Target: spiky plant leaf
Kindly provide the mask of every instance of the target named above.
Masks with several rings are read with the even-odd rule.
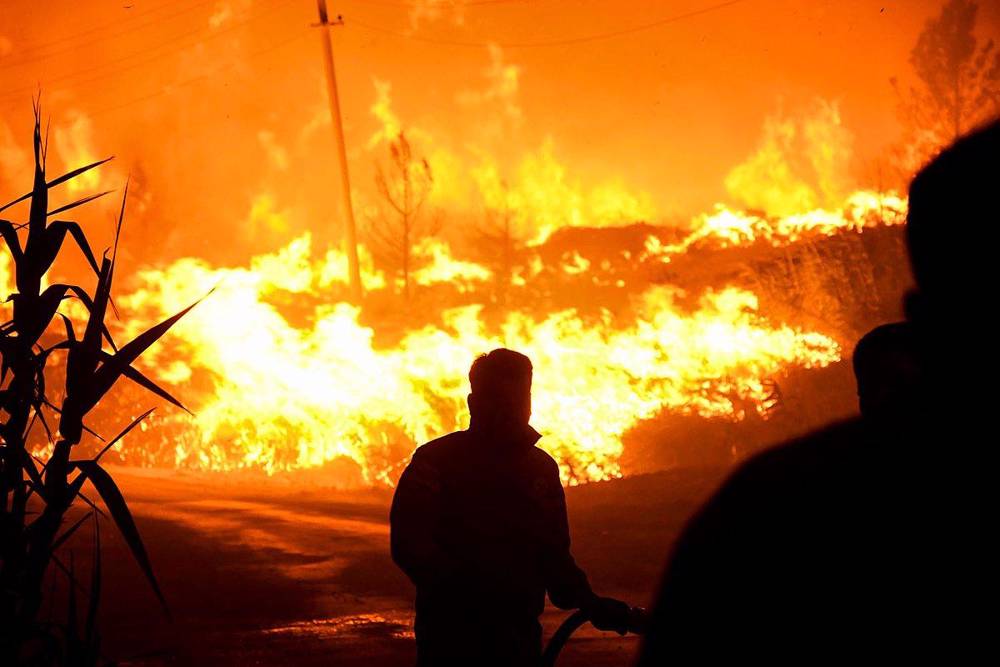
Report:
[[[77,615],[76,585],[69,586],[67,618],[66,626],[67,640],[70,656],[75,653],[75,647],[78,641],[77,628],[78,624]],[[75,574],[74,555],[70,550],[69,567],[69,577],[73,585],[79,583]]]
[[[40,472],[36,467],[35,462],[29,453],[24,449],[20,449],[20,453],[22,458],[22,466],[27,473],[32,483],[37,487],[39,495],[45,500],[42,477]]]
[[[96,626],[97,615],[101,591],[101,564],[100,541],[100,527],[97,515],[93,513],[94,521],[94,550],[92,566],[91,587],[87,615],[85,619],[84,646],[87,653],[86,658],[87,664],[92,664],[96,656],[97,641]]]
[[[100,340],[107,303],[107,290],[105,286],[110,276],[111,262],[106,256],[102,262],[94,297],[90,304],[90,315],[82,338],[79,344],[71,348],[67,360],[66,382],[67,402],[72,398],[83,393],[87,382],[97,367],[101,347]]]
[[[46,214],[50,217],[59,213],[67,211],[93,201],[113,192],[113,190],[108,190],[93,194],[88,195],[50,211]]]
[[[152,327],[121,347],[117,353],[107,360],[94,372],[92,380],[88,388],[90,394],[83,398],[84,413],[92,409],[138,356],[147,349],[161,337],[181,318],[203,299],[199,299],[186,308],[164,321]]]
[[[42,262],[46,271],[51,266],[63,244],[67,231],[72,236],[95,274],[99,274],[99,268],[86,236],[77,222],[58,220],[48,225],[46,232],[46,242],[45,255]]]
[[[106,163],[114,158],[114,156],[110,156],[105,158],[70,171],[50,181],[46,184],[48,188],[53,188],[82,174]]]
[[[48,207],[48,186],[45,180],[45,157],[41,134],[40,117],[36,113],[33,142],[35,163],[33,184],[29,208],[28,225],[28,236],[25,248],[25,254],[30,255],[29,248],[39,243],[44,232],[46,223]]]
[[[61,559],[52,554],[51,558],[53,563],[67,578],[71,583],[73,587],[81,593],[85,594],[86,592],[81,582],[74,576],[72,574],[70,570]]]
[[[105,446],[93,459],[96,463],[109,450],[134,428],[138,425],[155,410],[155,408],[151,408],[134,420]]]
[[[51,547],[51,551],[55,552],[79,529],[82,524],[90,518],[93,513],[91,512],[86,513],[69,528],[64,531],[53,543]]]
[[[15,199],[0,207],[0,212],[1,212],[31,197],[33,193],[29,192]]]
[[[167,391],[159,386],[140,371],[133,366],[125,366],[122,371],[122,375],[179,408],[193,415],[193,413]],[[102,360],[105,364],[113,360],[113,356],[105,352],[102,352]]]
[[[15,262],[18,262],[23,254],[17,232],[15,227],[11,221],[0,219],[0,232],[10,251],[11,255]]]
[[[98,492],[137,563],[151,586],[165,613],[169,616],[169,610],[153,571],[147,552],[128,506],[118,487],[109,473],[95,461],[85,460],[72,463],[91,483]]]

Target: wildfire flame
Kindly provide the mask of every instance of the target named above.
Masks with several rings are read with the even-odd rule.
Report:
[[[116,302],[135,326],[171,315],[214,288],[212,295],[174,328],[169,341],[143,360],[146,372],[178,392],[197,414],[167,413],[119,452],[126,460],[213,470],[256,469],[271,473],[352,461],[364,481],[390,484],[417,444],[466,425],[467,370],[476,356],[498,346],[512,347],[529,355],[535,363],[533,424],[544,434],[539,444],[556,458],[566,484],[619,477],[623,435],[639,423],[664,411],[740,420],[751,409],[766,417],[772,379],[791,369],[822,367],[840,360],[841,350],[833,335],[767,320],[754,293],[732,283],[697,295],[662,285],[629,285],[603,261],[592,261],[575,249],[563,250],[555,265],[545,266],[540,252],[558,230],[571,227],[622,227],[656,215],[650,199],[615,182],[584,186],[556,158],[551,140],[523,158],[508,180],[488,155],[471,164],[437,146],[428,134],[415,131],[435,175],[429,205],[470,210],[470,200],[506,220],[524,252],[501,278],[513,292],[530,291],[547,269],[576,284],[618,289],[629,307],[619,313],[525,307],[515,296],[500,314],[488,312],[487,286],[498,280],[497,270],[457,256],[442,238],[424,238],[413,244],[413,285],[449,289],[461,296],[388,336],[340,296],[347,294],[348,262],[341,250],[315,251],[310,233],[302,233],[277,251],[253,256],[245,267],[218,267],[192,256],[140,271]],[[789,175],[779,186],[765,183],[787,147],[772,137],[726,183],[740,198],[764,190],[769,213],[718,207],[693,219],[684,234],[649,235],[642,252],[622,254],[631,264],[656,266],[693,251],[764,243],[775,246],[905,222],[906,200],[891,193],[855,191],[838,209],[828,205],[839,181],[803,199],[806,183]],[[363,287],[368,294],[398,291],[401,278],[376,265],[375,254],[362,245],[359,251]],[[254,198],[248,225],[282,234],[295,227],[266,192]],[[67,159],[91,160],[89,126],[84,117],[55,137]],[[373,111],[384,127],[368,146],[377,149],[401,131],[385,86]],[[837,144],[840,118],[832,106],[819,126],[803,134]],[[0,253],[0,287],[13,290],[7,256]],[[836,165],[821,163],[813,171],[836,173]],[[771,133],[782,139],[793,134],[788,128]],[[827,207],[801,210],[802,201]],[[66,303],[64,310],[71,318],[77,305]]]
[[[322,299],[331,283],[346,281],[345,262],[337,250],[310,261],[311,238],[307,233],[276,252],[255,257],[247,268],[217,268],[191,257],[139,274],[140,288],[118,299],[123,307],[155,316],[171,312],[215,286],[211,299],[176,327],[177,349],[150,366],[162,381],[180,384],[198,376],[209,377],[208,388],[194,399],[196,416],[170,415],[172,444],[162,463],[216,470],[256,468],[269,472],[319,466],[344,457],[356,463],[366,481],[388,483],[415,445],[466,424],[467,370],[476,355],[502,345],[526,352],[536,364],[533,423],[545,435],[539,444],[555,457],[567,484],[619,476],[623,433],[665,409],[702,416],[742,417],[739,406],[752,405],[763,414],[769,393],[766,380],[789,367],[821,367],[839,360],[841,349],[831,336],[765,320],[753,293],[734,286],[701,294],[694,309],[681,307],[679,289],[650,286],[635,301],[632,321],[586,318],[571,309],[538,316],[518,310],[509,311],[499,327],[487,325],[480,304],[444,309],[439,324],[406,332],[395,345],[379,346],[373,329],[361,323],[356,306]],[[743,244],[762,238],[773,244],[788,243],[805,235],[845,233],[876,224],[899,224],[905,214],[905,201],[893,195],[853,194],[842,212],[818,211],[772,220],[724,209],[698,219],[686,241],[659,254],[666,258],[700,243]],[[445,244],[428,244],[424,251],[432,260],[421,281],[487,281],[490,271],[471,262],[452,258]],[[316,302],[300,321],[291,321],[273,301],[278,293]],[[386,283],[367,263],[365,282],[371,289]],[[582,272],[590,267],[574,258],[571,270]]]
[[[770,391],[767,380],[792,367],[819,368],[840,360],[841,348],[831,336],[769,321],[759,313],[757,296],[734,285],[699,295],[694,308],[677,287],[650,286],[635,297],[629,322],[607,313],[596,319],[569,309],[538,316],[514,308],[499,323],[488,324],[480,304],[443,309],[438,324],[407,331],[393,345],[378,344],[374,329],[361,323],[358,307],[327,298],[332,287],[347,287],[347,259],[336,249],[313,259],[312,240],[307,232],[275,252],[253,257],[246,268],[219,268],[197,258],[182,258],[163,268],[140,271],[136,288],[116,301],[140,322],[170,314],[215,287],[210,299],[175,327],[174,342],[147,359],[147,371],[166,384],[180,386],[197,416],[176,413],[159,417],[159,428],[145,430],[139,453],[162,431],[163,446],[152,463],[213,470],[258,469],[268,473],[320,466],[339,460],[353,460],[365,482],[390,484],[416,444],[466,425],[467,372],[472,359],[490,349],[504,345],[527,353],[535,363],[533,422],[544,435],[539,444],[558,460],[563,480],[568,484],[619,477],[623,435],[638,423],[666,410],[706,417],[743,418],[748,405],[765,417]],[[638,261],[664,261],[702,245],[786,244],[808,236],[857,232],[877,224],[897,225],[905,219],[906,201],[894,195],[858,191],[839,212],[818,210],[776,219],[720,208],[696,219],[681,243],[656,247],[650,241]],[[453,257],[447,244],[435,240],[422,243],[415,253],[426,262],[414,276],[419,285],[450,283],[462,293],[493,277],[486,267]],[[392,288],[362,246],[362,280],[369,291]],[[561,270],[572,276],[592,270],[586,259],[574,252]],[[0,284],[11,291],[8,261],[0,264]],[[524,270],[529,277],[512,283],[523,284],[540,270],[537,257]],[[297,316],[289,316],[279,303],[300,301]],[[123,458],[152,462],[126,447]]]
[[[907,209],[907,201],[893,193],[879,193],[868,191],[858,191],[849,196],[841,212],[819,209],[777,218],[771,218],[734,210],[718,204],[714,213],[702,215],[695,219],[692,230],[679,244],[663,245],[657,237],[648,237],[645,248],[647,256],[659,258],[668,263],[672,255],[683,253],[694,247],[713,245],[717,247],[727,247],[751,244],[761,239],[776,247],[793,243],[809,235],[828,236],[850,231],[859,232],[867,228],[905,224]]]

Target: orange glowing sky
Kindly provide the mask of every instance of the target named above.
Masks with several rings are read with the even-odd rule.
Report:
[[[406,127],[416,127],[450,150],[492,154],[500,164],[511,164],[550,140],[555,153],[582,183],[612,180],[650,196],[661,220],[682,219],[727,198],[724,181],[729,170],[755,150],[765,118],[778,112],[794,113],[819,99],[838,102],[844,125],[854,134],[852,168],[858,180],[870,179],[874,162],[898,132],[890,76],[909,77],[908,52],[925,21],[939,10],[941,0],[741,0],[689,0],[637,2],[537,0],[345,0],[330,2],[332,14],[342,13],[347,24],[333,31],[353,179],[362,189],[371,183],[374,156],[367,142],[380,125],[371,113],[378,81],[391,83],[392,109]],[[12,196],[26,181],[24,151],[31,121],[31,95],[40,87],[55,131],[83,121],[96,157],[113,153],[118,157],[108,179],[120,181],[131,171],[150,213],[133,233],[148,236],[168,255],[201,254],[228,261],[280,246],[298,230],[246,223],[255,196],[266,190],[298,226],[322,227],[336,215],[335,163],[313,0],[91,0],[87,2],[10,0],[0,4],[0,187]],[[979,36],[1000,38],[1000,3],[980,2]]]

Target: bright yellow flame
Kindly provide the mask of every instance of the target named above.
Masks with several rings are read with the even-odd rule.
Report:
[[[12,315],[12,308],[11,304],[7,302],[8,297],[16,291],[15,278],[13,270],[13,261],[5,248],[0,254],[0,317],[3,321],[7,321]]]
[[[147,270],[140,275],[143,288],[118,300],[123,306],[159,317],[177,310],[215,285],[217,290],[175,328],[184,362],[173,359],[158,376],[175,381],[199,372],[212,378],[212,391],[193,400],[197,417],[169,417],[183,426],[171,463],[208,469],[260,468],[268,472],[315,466],[343,457],[356,461],[367,480],[387,482],[415,445],[465,424],[466,371],[477,354],[504,345],[528,353],[536,365],[533,422],[545,436],[540,444],[556,458],[567,483],[618,477],[622,435],[632,426],[666,408],[706,416],[734,415],[733,396],[760,406],[767,396],[762,380],[790,366],[823,366],[839,359],[839,346],[827,336],[769,324],[758,313],[755,295],[733,287],[703,295],[696,310],[687,313],[677,305],[674,291],[656,286],[641,294],[632,324],[615,330],[607,320],[586,321],[571,309],[538,317],[511,311],[494,334],[487,329],[477,305],[445,310],[442,325],[408,332],[398,344],[384,350],[375,345],[373,331],[359,323],[357,309],[345,303],[318,303],[302,324],[293,324],[267,298],[277,291],[319,296],[326,266],[308,263],[308,237],[303,237],[275,253],[254,258],[249,269],[215,269],[196,259],[182,259],[163,270]],[[159,368],[164,360],[152,358],[150,365]]]
[[[837,104],[817,99],[807,111],[794,115],[775,114],[766,118],[758,150],[732,169],[725,179],[726,188],[743,206],[772,215],[786,216],[811,209],[836,205],[852,188],[847,178],[852,152],[853,136],[843,124]]]
[[[432,237],[426,237],[414,247],[414,253],[418,260],[429,262],[422,268],[415,272],[413,277],[417,284],[426,286],[436,283],[452,283],[462,292],[468,291],[477,283],[487,281],[491,278],[492,274],[488,269],[476,263],[455,259],[451,254],[449,246],[445,243]]]
[[[321,288],[338,283],[345,285],[349,285],[349,261],[345,252],[339,249],[329,249],[319,270],[318,282]],[[359,246],[358,249],[360,273],[364,289],[369,291],[383,288],[387,285],[384,274],[375,268],[373,258],[369,250],[364,246]]]
[[[667,263],[672,256],[686,252],[692,248],[705,246],[724,247],[747,245],[763,240],[776,247],[793,243],[807,236],[830,236],[844,232],[860,232],[865,229],[880,226],[893,226],[905,224],[908,202],[894,193],[879,193],[868,191],[859,191],[850,195],[840,211],[818,209],[776,218],[769,218],[733,210],[719,204],[714,213],[699,216],[693,221],[691,232],[678,243],[665,245],[656,237],[648,237],[645,246],[645,257],[657,257]]]
[[[77,112],[70,115],[71,119],[68,124],[56,126],[53,130],[53,137],[56,150],[67,170],[93,163],[98,159],[93,148],[93,126],[89,117],[81,113]],[[67,181],[65,186],[69,194],[91,193],[99,189],[101,182],[101,167],[97,167]]]
[[[656,214],[649,195],[634,193],[620,183],[609,182],[588,188],[569,176],[565,166],[556,158],[553,142],[547,139],[538,151],[527,155],[520,163],[512,180],[507,182],[501,177],[499,168],[488,158],[471,172],[483,201],[488,209],[511,211],[516,234],[525,238],[530,245],[539,245],[549,238],[558,228],[583,226],[594,227],[623,226],[639,221],[652,219]]]

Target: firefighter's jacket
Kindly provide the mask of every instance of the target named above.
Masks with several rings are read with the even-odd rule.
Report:
[[[586,577],[571,556],[566,506],[557,463],[535,444],[540,435],[529,426],[520,438],[500,438],[472,429],[453,433],[419,447],[398,482],[390,513],[392,557],[417,587],[415,630],[420,664],[450,664],[467,660],[469,664],[527,664],[540,652],[540,617],[547,592],[553,604],[563,609],[578,608],[593,595]]]

